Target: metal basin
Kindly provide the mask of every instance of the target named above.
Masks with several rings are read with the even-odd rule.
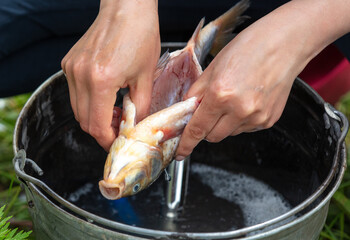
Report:
[[[46,81],[27,102],[18,119],[14,136],[14,167],[25,191],[33,220],[37,239],[280,239],[317,239],[327,216],[329,201],[341,182],[346,166],[346,156],[344,139],[348,129],[348,121],[344,116],[322,100],[313,90],[300,80],[296,80],[281,119],[270,129],[228,138],[219,143],[213,144],[203,142],[193,151],[185,200],[176,218],[168,218],[164,194],[167,183],[162,176],[151,187],[132,197],[114,201],[104,200],[98,190],[98,182],[101,178],[106,154],[90,136],[82,131],[75,120],[70,106],[66,79],[62,72],[58,72]]]

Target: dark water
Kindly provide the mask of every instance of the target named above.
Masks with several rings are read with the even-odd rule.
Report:
[[[175,219],[166,218],[165,197],[166,182],[162,176],[149,188],[133,196],[116,200],[106,200],[100,193],[96,183],[87,183],[72,193],[64,193],[65,198],[85,210],[108,219],[134,226],[153,229],[181,232],[210,232],[223,231],[240,228],[244,226],[244,217],[241,208],[235,203],[219,197],[214,196],[211,188],[200,181],[200,176],[196,174],[191,177],[185,204],[182,209],[179,210],[178,215]]]
[[[163,177],[150,187],[134,196],[112,201],[105,199],[100,193],[96,183],[90,182],[73,192],[63,194],[65,198],[85,210],[108,219],[134,226],[153,229],[180,232],[212,232],[233,230],[263,222],[278,216],[288,211],[291,207],[283,198],[280,194],[267,185],[253,178],[243,174],[234,174],[227,171],[202,164],[194,164],[192,166],[188,190],[184,206],[179,210],[177,218],[172,219],[166,217],[167,210],[165,208],[165,196],[166,182]]]
[[[339,133],[338,124],[330,118],[325,120],[323,102],[312,94],[300,81],[296,81],[281,118],[272,129],[227,138],[219,143],[213,144],[202,141],[193,152],[191,156],[192,166],[185,205],[176,219],[165,218],[164,202],[165,182],[162,176],[151,187],[135,196],[115,201],[110,201],[103,198],[98,189],[98,182],[102,177],[106,153],[89,135],[83,132],[75,121],[70,106],[66,80],[62,74],[32,104],[19,129],[18,148],[26,150],[28,158],[33,159],[44,171],[44,175],[40,177],[36,175],[27,167],[26,172],[42,180],[58,194],[78,206],[92,213],[111,220],[141,227],[181,232],[213,232],[231,230],[255,224],[274,217],[301,203],[309,196],[317,190],[330,171]],[[318,201],[314,202],[305,211],[315,206]]]

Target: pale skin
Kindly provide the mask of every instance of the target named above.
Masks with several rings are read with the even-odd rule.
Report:
[[[100,9],[98,16],[87,32],[73,47],[63,59],[61,65],[67,77],[71,104],[75,117],[82,129],[92,135],[103,148],[108,151],[116,136],[115,128],[117,124],[112,124],[114,104],[116,100],[116,94],[121,87],[129,87],[131,97],[137,108],[137,120],[143,119],[148,113],[150,104],[153,79],[153,74],[160,55],[160,40],[157,7],[157,1],[115,0],[101,0]]]
[[[181,160],[192,152],[195,146],[203,139],[212,142],[218,142],[230,135],[236,135],[243,132],[250,132],[271,127],[279,119],[285,106],[293,81],[311,59],[330,43],[350,31],[350,5],[348,0],[292,0],[259,20],[240,33],[220,52],[187,93],[186,98],[196,96],[201,103],[183,132],[176,154],[176,159]],[[67,76],[72,107],[76,118],[80,123],[82,129],[91,134],[107,151],[115,138],[114,129],[111,125],[116,94],[120,87],[129,86],[132,100],[136,105],[138,121],[147,115],[150,101],[152,77],[159,56],[160,46],[157,7],[157,1],[140,1],[134,0],[122,1],[101,0],[100,14],[88,31],[71,50],[62,61],[62,67]],[[141,17],[135,17],[139,13]]]

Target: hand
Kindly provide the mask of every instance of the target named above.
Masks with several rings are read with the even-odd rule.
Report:
[[[82,129],[92,135],[103,148],[108,149],[116,137],[116,132],[112,126],[113,110],[117,92],[120,88],[129,86],[131,98],[137,108],[137,121],[148,115],[153,81],[153,76],[160,52],[160,40],[157,7],[157,1],[142,1],[126,0],[116,1],[102,0],[99,13],[95,21],[84,35],[73,47],[63,59],[61,65],[67,77],[71,104],[75,117]],[[118,125],[113,119],[113,125]]]
[[[184,130],[176,154],[176,160],[181,160],[192,152],[193,148],[203,139],[212,142],[218,142],[230,135],[235,135],[245,132],[250,132],[271,127],[280,117],[286,103],[293,82],[295,78],[312,58],[339,35],[342,30],[338,31],[331,30],[325,35],[325,28],[317,28],[314,22],[318,21],[322,27],[325,23],[319,19],[319,13],[325,11],[325,6],[317,6],[316,1],[292,1],[261,19],[237,35],[216,57],[190,89],[185,98],[195,96],[202,101]],[[330,14],[334,13],[336,8],[333,8]],[[340,24],[340,28],[345,26]]]

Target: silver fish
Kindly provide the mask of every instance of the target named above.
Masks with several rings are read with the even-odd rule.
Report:
[[[232,37],[232,30],[247,17],[241,15],[249,6],[249,0],[243,0],[215,20],[203,27],[204,19],[202,19],[185,48],[170,53],[166,53],[160,58],[155,75],[152,96],[150,115],[138,123],[135,122],[136,110],[128,94],[123,97],[123,111],[118,136],[111,147],[105,164],[103,180],[98,183],[102,195],[108,199],[117,199],[134,194],[146,188],[158,178],[160,174],[170,163],[176,150],[182,132],[199,104],[195,96],[183,101],[183,96],[203,72],[201,64],[209,52],[215,56]]]

